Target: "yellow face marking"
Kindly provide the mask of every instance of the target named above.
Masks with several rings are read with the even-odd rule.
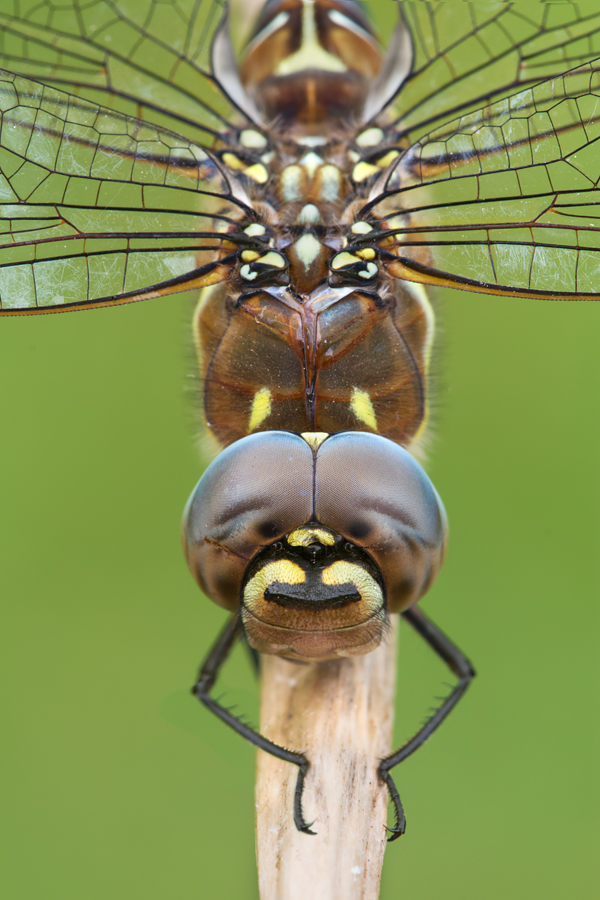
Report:
[[[238,157],[232,153],[228,152],[223,154],[222,159],[226,166],[231,169],[240,171],[246,168],[246,163]]]
[[[335,543],[335,538],[331,533],[323,529],[317,528],[302,528],[296,530],[288,535],[287,542],[290,546],[299,546],[306,547],[318,542],[327,546],[333,546]]]
[[[241,259],[245,262],[252,262],[260,258],[260,254],[255,251],[249,250],[244,250],[241,254]]]
[[[320,433],[301,433],[301,437],[309,444],[314,451],[316,451],[329,435],[328,433]]]
[[[257,163],[244,169],[244,174],[249,178],[259,184],[265,184],[269,179],[269,175],[268,171],[264,165],[260,163]]]
[[[374,431],[378,431],[376,416],[372,402],[368,392],[359,389],[355,387],[352,392],[350,403],[351,410],[358,420]]]
[[[376,251],[372,248],[364,248],[364,249],[356,251],[356,255],[362,259],[367,260],[374,260],[376,257]]]
[[[322,582],[327,585],[341,585],[349,583],[355,586],[361,597],[361,601],[366,603],[375,611],[383,606],[384,598],[380,587],[369,573],[359,565],[346,561],[337,561],[322,572]]]
[[[290,75],[308,69],[317,69],[334,72],[346,72],[346,67],[342,61],[325,50],[319,42],[313,0],[303,0],[302,33],[302,40],[298,50],[281,61],[275,72],[278,76]]]
[[[348,266],[353,265],[361,261],[356,255],[346,251],[342,251],[334,256],[331,262],[331,268],[334,270],[338,270]]]
[[[303,169],[298,165],[290,165],[283,170],[281,174],[280,181],[282,195],[284,202],[294,202],[302,199],[303,195]]]
[[[400,155],[398,150],[391,150],[384,156],[377,160],[377,166],[380,168],[386,168]]]
[[[338,167],[332,164],[322,166],[320,173],[321,181],[319,195],[321,200],[333,202],[339,199],[341,184],[341,173]]]
[[[271,392],[268,388],[264,387],[256,392],[253,401],[248,426],[248,433],[250,433],[260,426],[269,416],[272,411],[272,396]]]
[[[288,560],[278,560],[266,564],[246,585],[244,589],[244,603],[250,607],[257,601],[263,600],[265,591],[274,582],[285,584],[300,584],[305,582],[305,573],[299,565]]]
[[[358,135],[355,141],[356,144],[361,147],[370,147],[375,146],[382,142],[384,138],[384,133],[382,129],[377,127],[372,127]]]
[[[352,225],[351,230],[352,234],[367,234],[373,230],[373,226],[367,222],[361,222],[357,222]]]
[[[257,131],[250,129],[245,129],[240,134],[240,142],[245,148],[262,149],[267,146],[267,141],[266,137]]]
[[[295,244],[296,253],[301,263],[307,271],[319,256],[321,249],[321,243],[310,233],[302,236]]]
[[[355,183],[359,183],[367,179],[380,171],[378,166],[362,161],[355,166],[352,173],[352,178]]]
[[[322,223],[322,218],[318,207],[313,204],[306,204],[300,211],[296,219],[296,224],[301,225],[314,225]]]

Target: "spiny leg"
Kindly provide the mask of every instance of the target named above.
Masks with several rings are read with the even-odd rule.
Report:
[[[239,734],[254,745],[275,757],[299,767],[294,796],[294,821],[297,829],[307,834],[315,834],[305,820],[302,811],[302,796],[305,777],[309,767],[309,763],[305,755],[288,750],[274,743],[253,729],[211,697],[210,693],[215,683],[219,670],[226,660],[236,640],[242,633],[242,626],[238,615],[234,614],[219,635],[201,666],[197,682],[191,691],[204,706],[212,712]]]
[[[429,738],[451,711],[466,691],[476,673],[469,660],[459,649],[420,609],[414,607],[401,614],[447,665],[458,678],[458,682],[450,694],[416,734],[395,752],[380,762],[378,769],[379,777],[386,783],[394,808],[396,822],[389,841],[395,840],[404,833],[406,821],[402,804],[398,791],[389,771],[416,751]]]

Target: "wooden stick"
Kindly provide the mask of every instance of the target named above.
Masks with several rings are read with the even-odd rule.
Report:
[[[376,770],[379,760],[390,752],[392,734],[397,622],[379,649],[365,656],[314,665],[303,666],[275,657],[263,657],[260,732],[287,748],[306,752],[311,765],[306,779],[303,806],[306,821],[314,821],[315,837],[296,831],[292,814],[297,768],[262,752],[258,751],[256,797],[257,855],[260,900],[376,900],[379,896],[380,879],[387,834],[385,830],[388,802],[387,789],[379,783]]]

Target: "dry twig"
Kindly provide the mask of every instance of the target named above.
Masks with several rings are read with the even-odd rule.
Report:
[[[305,783],[303,807],[307,822],[314,822],[315,837],[296,831],[292,814],[297,768],[259,751],[257,770],[257,852],[260,900],[377,900],[386,839],[387,791],[378,779],[376,769],[379,760],[390,752],[395,681],[396,625],[383,645],[366,656],[304,667],[275,657],[263,657],[261,704],[261,731],[272,740],[289,748],[306,752],[311,764]]]

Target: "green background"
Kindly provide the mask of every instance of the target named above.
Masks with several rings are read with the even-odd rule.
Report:
[[[197,667],[225,616],[200,595],[185,567],[179,544],[180,511],[202,470],[193,362],[188,333],[193,298],[181,295],[129,307],[79,314],[3,320],[0,324],[0,529],[2,602],[2,883],[10,900],[191,897],[255,898],[253,750],[206,713],[187,693]],[[435,432],[428,469],[448,509],[452,536],[445,570],[422,605],[472,658],[480,675],[460,707],[430,743],[396,772],[409,821],[407,835],[387,851],[381,897],[455,899],[596,897],[598,884],[600,571],[598,566],[600,478],[600,305],[553,303],[440,293]],[[398,741],[415,729],[448,675],[405,628],[400,645],[397,711]],[[226,695],[256,716],[256,689],[240,649],[222,679]]]

